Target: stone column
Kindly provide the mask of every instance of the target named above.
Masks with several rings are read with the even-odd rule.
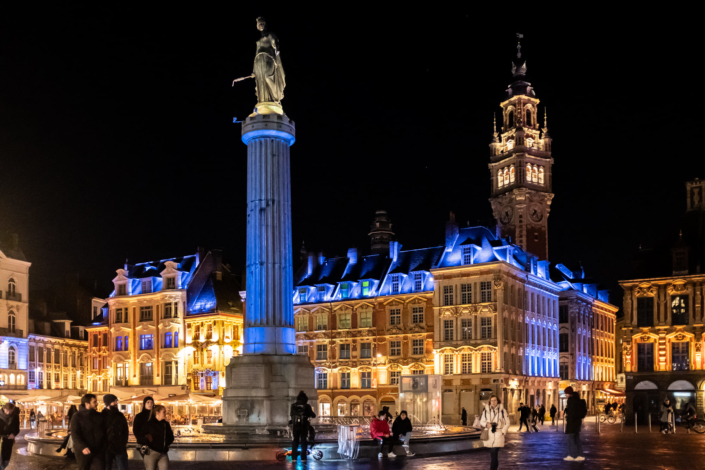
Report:
[[[242,140],[248,146],[247,169],[247,245],[246,314],[243,354],[296,354],[295,334],[293,323],[293,282],[292,259],[290,167],[289,147],[295,142],[295,125],[287,116],[275,114],[248,116],[242,127]]]

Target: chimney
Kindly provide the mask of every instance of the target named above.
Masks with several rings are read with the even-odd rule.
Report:
[[[321,266],[322,265],[325,263],[326,259],[323,253],[324,252],[319,252],[318,255],[318,262]]]
[[[311,276],[316,266],[316,258],[315,254],[312,252],[308,254],[307,275],[307,276]]]
[[[391,241],[389,245],[389,251],[390,255],[389,255],[392,262],[396,262],[398,260],[398,256],[401,248],[401,246],[398,241]]]
[[[222,250],[218,249],[213,249],[210,253],[213,258],[213,268],[215,273],[215,277],[217,281],[222,281],[222,269],[223,271],[222,262]]]
[[[449,220],[446,224],[445,235],[445,247],[446,251],[451,251],[456,240],[459,234],[459,229],[457,224],[456,224],[454,212],[450,211]]]
[[[350,248],[347,253],[347,256],[349,260],[350,264],[356,264],[357,262],[357,248]]]

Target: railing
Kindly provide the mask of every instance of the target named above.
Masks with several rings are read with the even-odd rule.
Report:
[[[362,425],[369,425],[374,417],[370,416],[357,416],[353,417],[333,416],[320,416],[310,421],[314,424],[320,424],[343,425],[353,425],[357,424]]]
[[[6,300],[18,301],[22,302],[22,294],[16,292],[6,291]]]
[[[126,379],[115,379],[115,386],[128,386],[128,380]]]
[[[143,377],[145,376],[140,376],[140,385],[153,385],[153,377],[151,376]]]
[[[8,365],[7,369],[9,369],[16,370],[18,366],[17,367],[17,363],[8,363]]]
[[[22,338],[23,337],[23,330],[17,329],[12,329],[4,327],[0,327],[0,336],[5,336]]]

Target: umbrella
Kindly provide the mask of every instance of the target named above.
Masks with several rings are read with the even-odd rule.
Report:
[[[61,404],[68,405],[76,403],[80,403],[82,397],[68,394],[70,395],[64,395],[45,400],[44,401],[55,403],[59,403]]]
[[[221,400],[216,397],[209,396],[197,394],[188,393],[186,394],[178,395],[167,398],[163,401],[177,403],[181,403],[186,402],[187,404],[189,415],[189,427],[192,423],[191,410],[191,405],[196,404],[215,404]]]
[[[23,397],[16,400],[17,402],[25,404],[36,403],[51,401],[53,397],[45,396],[34,396],[32,397]]]

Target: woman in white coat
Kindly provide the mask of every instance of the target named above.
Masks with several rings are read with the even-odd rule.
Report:
[[[505,443],[505,436],[509,427],[509,420],[506,412],[496,396],[492,395],[488,404],[485,408],[481,415],[481,426],[488,429],[489,439],[484,441],[484,446],[490,449],[491,459],[491,463],[490,470],[498,470],[498,453],[500,448],[504,447]]]

